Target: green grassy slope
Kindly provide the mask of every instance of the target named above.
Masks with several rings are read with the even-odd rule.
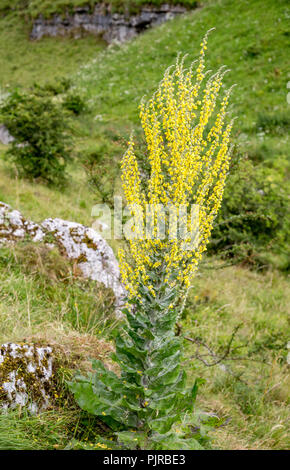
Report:
[[[237,83],[233,96],[232,113],[237,116],[233,138],[239,145],[239,152],[268,167],[274,184],[285,181],[289,140],[287,132],[287,97],[289,34],[287,21],[289,10],[286,0],[222,0],[206,2],[205,7],[148,32],[129,43],[104,49],[94,38],[88,37],[78,41],[46,39],[38,43],[29,43],[26,23],[13,14],[0,18],[1,49],[0,62],[1,85],[29,87],[33,81],[53,81],[56,75],[69,75],[89,97],[91,112],[74,120],[75,148],[81,152],[90,149],[106,149],[103,170],[108,175],[116,168],[132,128],[138,128],[138,104],[142,96],[154,90],[166,67],[173,63],[178,52],[189,53],[188,62],[198,55],[200,39],[209,28],[216,27],[209,40],[208,65],[212,70],[225,63],[232,71],[226,78],[226,84]],[[182,323],[182,332],[205,341],[218,354],[224,351],[235,327],[241,325],[234,342],[236,360],[226,362],[229,372],[219,367],[207,367],[193,357],[195,350],[191,343],[184,344],[189,376],[200,376],[209,379],[198,397],[198,405],[231,421],[213,434],[215,448],[228,449],[285,449],[289,447],[287,433],[288,400],[287,349],[289,283],[284,276],[274,270],[263,273],[236,266],[224,269],[211,259],[215,269],[210,270],[208,264],[202,266],[191,293]],[[87,344],[83,351],[87,357],[95,355],[94,344],[114,327],[110,313],[111,296],[93,283],[74,278],[71,265],[63,261],[55,251],[49,255],[45,249],[25,244],[15,248],[0,248],[0,342],[34,336],[45,336],[45,340],[68,344],[73,351],[77,344]],[[63,192],[21,179],[7,161],[0,159],[0,198],[36,221],[53,216],[91,224],[90,210],[98,195],[89,190],[85,174],[77,158],[69,168],[70,182]],[[61,424],[50,439],[38,431],[38,424],[18,425],[23,438],[12,435],[21,447],[32,441],[34,448],[52,448],[56,442],[63,448],[73,433],[66,430],[69,417],[57,406],[46,419]],[[7,422],[0,416],[0,448],[15,446],[15,441],[7,442]],[[90,334],[94,335],[89,347],[87,343]],[[79,414],[73,410],[75,420],[79,421]],[[14,428],[15,415],[10,424]],[[240,353],[245,359],[237,359]]]
[[[232,70],[225,78],[227,85],[237,83],[232,99],[232,113],[237,116],[234,132],[234,140],[239,146],[239,153],[247,155],[257,163],[264,162],[273,171],[270,177],[272,185],[279,185],[286,175],[289,140],[289,118],[287,114],[287,65],[289,41],[287,15],[287,0],[257,0],[234,2],[230,0],[220,2],[207,1],[205,7],[147,32],[133,41],[122,46],[111,47],[98,54],[100,47],[94,38],[88,37],[77,41],[48,38],[38,43],[31,43],[27,37],[27,26],[12,17],[2,18],[1,63],[1,86],[8,84],[12,87],[19,84],[28,86],[35,80],[42,82],[51,81],[56,77],[68,74],[88,96],[92,113],[81,117],[75,125],[76,149],[83,151],[105,147],[106,156],[103,163],[106,174],[110,174],[117,163],[125,149],[127,139],[132,129],[139,126],[138,105],[143,95],[152,93],[166,68],[174,62],[178,53],[188,53],[188,61],[195,59],[198,53],[200,40],[208,29],[216,27],[209,40],[207,66],[213,70],[224,64]],[[72,169],[77,187],[80,179],[86,184],[78,165]],[[85,188],[77,200],[91,199]],[[79,63],[87,63],[77,72]],[[39,193],[48,193],[40,187]],[[10,202],[17,202],[11,195]],[[68,207],[67,216],[71,213]]]
[[[0,15],[0,88],[6,90],[10,87],[21,86],[29,87],[35,81],[42,83],[52,79],[75,73],[76,69],[89,60],[95,57],[98,52],[103,49],[104,45],[100,40],[91,36],[86,37],[77,41],[67,38],[45,38],[40,42],[33,42],[29,41],[29,35],[30,27],[29,23],[25,21],[23,17],[10,13],[2,18]]]
[[[79,83],[87,89],[95,103],[96,112],[101,110],[103,122],[120,125],[120,115],[128,125],[138,123],[138,103],[143,95],[149,95],[154,91],[166,68],[174,62],[178,53],[188,54],[188,61],[194,60],[198,54],[200,41],[206,31],[213,27],[217,29],[210,35],[207,62],[208,68],[214,70],[224,64],[232,70],[225,78],[226,85],[237,83],[233,97],[234,113],[237,117],[236,130],[237,137],[241,142],[256,140],[256,126],[259,115],[276,115],[277,119],[287,113],[287,64],[289,41],[289,32],[287,0],[242,0],[238,2],[225,0],[221,2],[212,2],[201,10],[191,12],[184,18],[179,18],[147,33],[124,46],[106,51],[90,64],[85,66],[79,74]],[[268,138],[272,140],[277,152],[285,157],[285,135],[278,139],[271,135],[265,137],[267,147]]]

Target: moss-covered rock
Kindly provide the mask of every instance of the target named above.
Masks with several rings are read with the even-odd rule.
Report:
[[[31,238],[35,242],[43,240],[45,234],[39,225],[30,221],[25,219],[21,213],[17,210],[13,210],[10,206],[0,201],[0,245],[4,243],[16,241],[21,240],[27,236]]]

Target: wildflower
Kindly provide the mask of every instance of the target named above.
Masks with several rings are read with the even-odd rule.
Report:
[[[158,277],[162,276],[163,283],[171,287],[178,286],[188,288],[196,272],[198,263],[206,249],[213,226],[214,219],[220,207],[230,160],[230,149],[229,138],[233,123],[225,123],[227,110],[231,89],[226,91],[219,105],[217,100],[226,71],[223,67],[205,82],[205,52],[207,48],[207,34],[201,43],[201,49],[194,82],[193,64],[186,70],[184,66],[184,59],[178,59],[174,68],[168,68],[155,94],[146,104],[143,100],[140,105],[140,117],[147,147],[147,152],[150,169],[147,180],[142,183],[139,166],[134,150],[134,143],[131,137],[121,165],[123,188],[126,200],[131,209],[131,213],[138,222],[135,230],[140,236],[129,241],[129,257],[123,249],[119,251],[121,277],[131,298],[138,297],[139,285],[145,285],[152,297],[156,297],[156,287],[148,275],[152,269],[156,271]],[[157,218],[162,216],[160,207],[176,207],[176,219],[181,213],[181,207],[190,208],[193,203],[199,207],[198,218],[195,222],[198,227],[199,240],[194,249],[183,250],[184,241],[180,239],[172,240],[167,232],[164,240],[158,237]],[[142,231],[148,215],[148,206],[152,207],[153,234],[152,238],[145,238]],[[184,220],[190,234],[193,228],[193,224],[186,215]],[[168,307],[173,309],[173,303]]]

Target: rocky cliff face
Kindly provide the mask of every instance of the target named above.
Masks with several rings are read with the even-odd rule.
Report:
[[[101,37],[108,43],[116,41],[123,42],[134,37],[139,33],[148,28],[159,24],[186,12],[186,8],[181,6],[175,5],[164,4],[159,7],[147,6],[143,7],[139,13],[131,16],[124,13],[111,13],[109,5],[97,4],[91,12],[89,7],[76,8],[73,14],[66,14],[65,16],[55,15],[51,18],[47,19],[41,16],[35,20],[33,26],[31,34],[31,39],[38,40],[45,36],[57,36],[72,35],[76,38],[81,37],[84,31]]]

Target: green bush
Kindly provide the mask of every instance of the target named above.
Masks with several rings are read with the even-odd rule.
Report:
[[[43,85],[40,85],[37,83],[34,84],[34,88],[38,93],[43,94],[48,94],[54,96],[55,96],[69,92],[70,89],[72,85],[72,83],[70,79],[65,77],[61,77],[61,78],[56,79],[52,82],[48,82]]]
[[[37,84],[39,83],[34,83],[33,92],[40,96],[46,97],[51,97],[53,101],[57,101],[63,108],[71,112],[76,115],[79,115],[89,109],[88,108],[85,98],[76,88],[72,88],[72,84],[71,80],[65,77],[61,77],[51,82],[48,82],[43,85]]]
[[[69,91],[64,97],[62,103],[63,107],[69,111],[76,115],[80,115],[82,113],[86,111],[87,107],[86,103],[83,97],[79,94],[77,92]]]
[[[6,157],[13,161],[22,175],[30,178],[43,180],[48,183],[59,184],[63,183],[65,176],[65,168],[67,162],[70,158],[69,145],[68,120],[65,112],[58,103],[54,103],[50,97],[33,92],[28,93],[15,91],[9,97],[1,108],[0,112],[1,120],[15,139],[9,149],[6,153]]]
[[[231,175],[229,176],[225,190],[222,206],[216,220],[209,249],[210,253],[222,253],[226,257],[236,257],[238,261],[242,261],[254,265],[269,265],[273,264],[277,267],[285,270],[289,269],[289,257],[287,261],[287,233],[289,233],[289,223],[287,215],[289,211],[289,200],[287,196],[287,187],[282,175],[273,168],[268,168],[263,165],[254,166],[250,160],[244,159],[239,161]]]

